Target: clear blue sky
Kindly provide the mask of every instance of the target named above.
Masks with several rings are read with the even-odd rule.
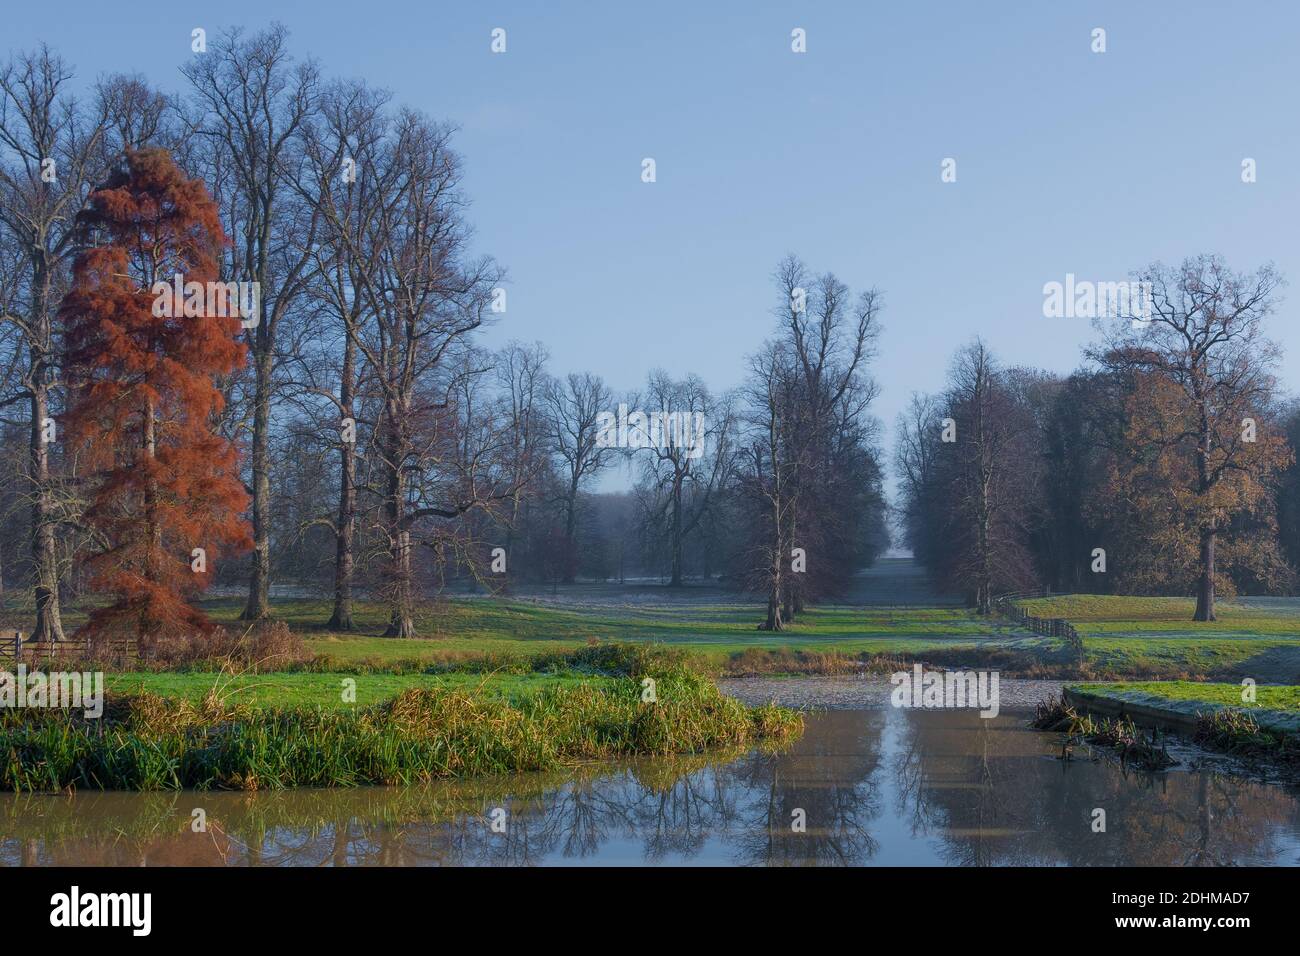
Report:
[[[458,123],[478,244],[510,269],[509,310],[489,342],[537,338],[550,345],[556,371],[592,369],[618,390],[639,386],[650,368],[699,372],[719,388],[740,382],[746,357],[773,328],[771,268],[790,251],[856,287],[876,285],[886,293],[876,413],[890,424],[912,390],[937,390],[954,349],[979,333],[1006,362],[1068,371],[1093,333],[1087,320],[1042,317],[1042,285],[1066,275],[1113,281],[1156,259],[1219,251],[1238,269],[1271,262],[1300,284],[1300,202],[1294,174],[1300,163],[1300,3],[818,3],[482,4],[385,0],[187,4],[141,0],[123,4],[69,0],[56,6],[6,3],[0,52],[48,40],[89,79],[102,72],[137,70],[164,87],[179,91],[193,27],[288,25],[296,52],[317,57],[327,75],[367,78],[405,103]],[[1300,392],[1300,288],[1293,287],[1271,329],[1290,357],[1283,374],[1288,388]],[[489,52],[492,28],[507,29],[508,53]],[[943,158],[957,158],[957,183],[939,182]],[[805,28],[809,52],[791,53],[790,31]],[[657,183],[639,180],[643,156],[657,160]],[[1107,30],[1107,53],[1090,52],[1092,28]],[[1258,183],[1240,182],[1244,157],[1258,162]]]

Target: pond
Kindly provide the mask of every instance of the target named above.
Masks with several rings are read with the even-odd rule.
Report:
[[[0,865],[210,865],[214,866],[656,864],[795,865],[1300,865],[1300,794],[1283,786],[1224,775],[1186,750],[1183,765],[1163,774],[1139,773],[1081,747],[1069,763],[1060,759],[1060,737],[1027,727],[1033,701],[1056,689],[1042,682],[1002,681],[1002,712],[988,720],[972,710],[907,710],[888,707],[888,686],[872,680],[732,681],[724,686],[741,698],[817,706],[801,739],[780,753],[753,751],[585,767],[563,774],[443,783],[422,787],[249,793],[79,793],[71,796],[3,795],[0,799]],[[1104,810],[1105,830],[1097,831],[1097,810]]]

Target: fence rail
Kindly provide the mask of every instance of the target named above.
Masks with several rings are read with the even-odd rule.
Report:
[[[61,658],[76,660],[138,660],[138,643],[131,639],[103,639],[95,641],[71,640],[44,642],[25,639],[21,632],[0,633],[0,660],[7,660],[15,663],[53,660]]]
[[[1035,616],[1018,606],[1017,601],[1028,600],[1050,596],[1050,592],[1041,591],[1037,592],[1021,592],[1003,595],[994,599],[994,607],[1001,615],[1037,634],[1061,639],[1081,664],[1084,659],[1085,650],[1082,637],[1074,626],[1067,620],[1060,618],[1046,618]]]

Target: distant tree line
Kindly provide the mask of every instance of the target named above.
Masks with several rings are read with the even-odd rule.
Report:
[[[1300,564],[1300,474],[1294,451],[1300,438],[1300,407],[1280,394],[1275,377],[1279,350],[1265,335],[1265,321],[1276,307],[1280,278],[1269,266],[1247,273],[1234,272],[1217,256],[1200,256],[1173,267],[1156,264],[1138,276],[1154,290],[1150,313],[1097,321],[1099,334],[1083,368],[1066,377],[1031,369],[1001,367],[985,343],[976,341],[956,353],[944,392],[915,396],[898,423],[895,463],[902,490],[900,512],[906,540],[939,586],[962,594],[984,614],[998,593],[1034,590],[1196,596],[1195,620],[1213,620],[1219,596],[1290,593]]]

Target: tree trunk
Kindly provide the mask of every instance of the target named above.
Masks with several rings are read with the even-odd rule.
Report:
[[[769,592],[766,621],[759,629],[771,631],[783,631],[784,625],[780,595],[780,582],[774,582]]]
[[[352,587],[354,571],[354,547],[356,491],[355,484],[356,452],[354,419],[353,442],[341,441],[339,506],[336,521],[336,551],[333,613],[326,626],[334,630],[349,631],[354,629],[352,610]],[[346,418],[353,418],[352,405],[355,348],[350,335],[345,350],[341,379],[340,404]]]
[[[351,631],[355,627],[352,612],[352,587],[354,571],[355,492],[355,456],[352,444],[343,443],[339,506],[337,518],[334,602],[333,613],[326,626],[334,630]]]
[[[793,622],[796,611],[796,601],[795,597],[796,583],[796,574],[792,564],[789,575],[785,576],[783,591],[783,618],[786,623]],[[797,540],[798,513],[797,505],[790,521],[790,548],[781,548],[780,555],[782,561],[787,560],[787,555],[792,561],[794,544]]]
[[[45,435],[45,421],[49,416],[49,387],[45,378],[50,365],[50,324],[49,315],[50,275],[40,251],[34,276],[35,292],[32,320],[36,330],[30,350],[31,399],[30,458],[30,481],[32,488],[32,548],[35,587],[36,620],[31,639],[38,641],[62,641],[65,637],[61,621],[58,587],[59,580],[55,542],[55,532],[58,519],[49,486],[49,453]]]
[[[989,529],[990,520],[987,514],[986,493],[982,491],[978,537],[979,559],[979,576],[977,584],[977,613],[982,616],[989,616],[992,611],[991,601],[992,581]]]
[[[145,581],[156,585],[161,577],[162,530],[158,518],[158,485],[153,466],[156,456],[156,426],[153,402],[146,399],[142,412],[141,439],[141,453],[148,471],[144,492],[143,515],[148,544],[144,573]],[[139,639],[141,650],[151,652],[157,637],[157,621],[149,617],[143,609],[139,619]]]
[[[671,538],[672,538],[672,570],[670,587],[681,587],[683,583],[682,566],[682,554],[683,550],[681,489],[679,483],[674,487]]]
[[[1217,620],[1215,610],[1216,528],[1212,517],[1209,525],[1201,529],[1200,552],[1200,578],[1193,620],[1199,622],[1208,622]],[[1208,404],[1203,398],[1200,403],[1200,445],[1197,458],[1198,472],[1198,491],[1203,497],[1213,490],[1209,458],[1212,441]],[[1198,387],[1198,397],[1202,394]]]
[[[252,564],[247,605],[241,616],[242,620],[260,620],[269,616],[270,551],[269,536],[270,525],[269,440],[269,413],[272,365],[272,357],[269,347],[263,347],[266,336],[266,319],[256,329],[258,344],[255,356],[254,420],[251,453],[252,485],[252,517],[253,539]]]
[[[782,565],[784,558],[783,543],[781,539],[779,517],[780,508],[778,506],[773,509],[777,517],[774,547],[770,571],[767,616],[765,623],[760,626],[760,630],[779,631],[784,629],[785,620],[782,611],[782,603],[784,579],[782,573]]]
[[[390,623],[383,637],[412,638],[416,636],[414,621],[410,552],[410,532],[405,530],[398,530],[392,537],[390,543],[390,569],[392,576],[390,606]]]
[[[576,501],[578,490],[577,480],[573,480],[567,501],[565,532],[565,548],[563,574],[563,583],[573,584],[576,578],[577,555],[575,538],[576,534]]]
[[[1209,622],[1217,620],[1215,611],[1216,531],[1212,528],[1201,532],[1200,558],[1201,570],[1194,621]]]
[[[406,483],[402,468],[403,458],[399,448],[400,440],[391,434],[385,442],[384,462],[387,473],[384,504],[385,520],[389,539],[388,598],[390,609],[390,622],[383,637],[410,638],[415,636],[409,529],[405,527],[405,505]],[[395,427],[396,413],[390,410],[386,417],[390,429]]]

